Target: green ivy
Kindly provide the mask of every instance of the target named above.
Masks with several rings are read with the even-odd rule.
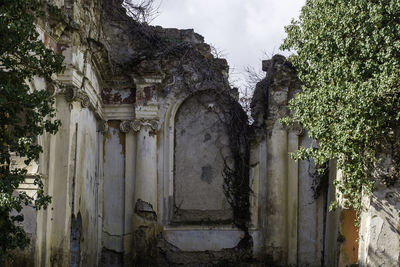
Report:
[[[55,112],[53,105],[53,100],[48,91],[37,88],[31,91],[27,83],[35,76],[39,76],[49,80],[53,73],[57,73],[63,70],[63,56],[55,55],[53,51],[45,47],[39,39],[35,24],[39,16],[43,14],[39,9],[39,2],[35,0],[0,0],[0,266],[4,264],[13,249],[19,248],[23,249],[29,244],[29,240],[21,224],[23,220],[22,209],[26,204],[38,209],[47,206],[51,198],[43,192],[43,183],[40,176],[34,176],[34,182],[39,188],[35,198],[30,197],[26,193],[15,191],[25,179],[27,172],[25,168],[11,169],[11,154],[27,158],[24,163],[28,165],[33,160],[37,159],[43,148],[36,141],[37,137],[45,132],[55,134],[61,122],[54,120]]]
[[[379,156],[387,144],[393,143],[396,131],[399,127],[400,107],[400,1],[376,0],[372,1],[358,0],[307,0],[298,19],[285,28],[287,35],[281,48],[295,52],[288,58],[296,68],[302,84],[303,92],[297,95],[289,104],[294,117],[283,119],[284,123],[298,123],[306,129],[310,137],[318,141],[317,148],[301,148],[294,156],[300,159],[313,158],[317,165],[322,165],[332,159],[336,159],[343,174],[343,179],[335,182],[338,190],[345,198],[345,206],[361,211],[361,192],[370,193],[373,187],[372,171],[379,161]]]

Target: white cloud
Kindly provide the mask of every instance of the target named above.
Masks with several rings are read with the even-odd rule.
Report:
[[[186,29],[192,28],[198,33],[204,36],[206,42],[212,44],[219,49],[225,52],[230,67],[235,69],[240,72],[246,67],[250,66],[257,70],[261,69],[261,60],[266,58],[264,52],[269,55],[280,52],[279,48],[285,35],[284,30],[284,26],[289,24],[292,18],[298,17],[301,6],[305,3],[305,0],[203,0],[162,0],[160,7],[160,14],[152,23],[165,27]]]

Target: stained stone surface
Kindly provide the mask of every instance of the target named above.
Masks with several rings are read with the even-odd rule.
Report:
[[[283,128],[278,119],[289,114],[286,102],[301,90],[295,70],[283,56],[277,55],[262,64],[268,76],[257,84],[251,106],[253,118],[250,155],[251,217],[248,229],[252,238],[244,238],[245,233],[232,224],[232,211],[224,193],[224,163],[233,168],[230,145],[229,134],[223,121],[235,109],[221,103],[223,93],[237,96],[237,91],[230,88],[228,80],[229,69],[226,60],[214,57],[203,37],[192,30],[167,29],[157,26],[144,25],[132,20],[121,6],[123,0],[46,0],[45,3],[59,7],[62,15],[44,19],[38,25],[40,36],[46,46],[65,56],[66,71],[58,76],[53,85],[56,97],[57,119],[61,120],[62,125],[56,136],[44,135],[40,139],[44,152],[38,162],[28,168],[29,173],[43,175],[46,192],[52,196],[52,202],[46,211],[24,210],[26,231],[33,237],[31,247],[14,266],[158,266],[152,263],[158,262],[160,266],[205,266],[228,263],[235,264],[253,255],[259,260],[268,259],[261,266],[268,266],[269,259],[280,266],[319,266],[324,252],[337,245],[337,238],[326,239],[327,233],[338,231],[335,225],[328,229],[329,216],[321,199],[313,201],[311,194],[312,179],[306,162],[295,163],[288,158],[288,151],[300,144],[308,146],[311,140],[294,134],[294,129]],[[370,210],[363,213],[360,257],[368,265],[399,266],[399,186],[387,189],[378,188],[369,204]],[[120,122],[136,122],[135,127],[123,133],[119,130]],[[43,79],[35,78],[31,88],[46,88],[49,84]],[[31,193],[36,190],[30,177],[20,189]],[[71,100],[65,97],[65,88],[73,88],[78,95]],[[325,266],[334,266],[332,261],[325,257]],[[330,258],[338,258],[333,252]],[[29,264],[19,263],[26,260]]]
[[[176,215],[181,219],[186,220],[225,220],[231,217],[230,208],[223,191],[223,177],[224,159],[229,160],[230,151],[227,133],[225,127],[220,118],[221,114],[216,106],[214,97],[206,94],[201,94],[192,97],[185,101],[179,109],[175,119],[175,149],[174,153],[175,165],[174,179],[175,205],[179,210]],[[184,216],[186,210],[186,216]]]

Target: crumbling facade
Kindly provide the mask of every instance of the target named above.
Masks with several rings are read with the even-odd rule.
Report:
[[[56,135],[42,135],[39,141],[45,150],[40,159],[29,167],[29,172],[41,174],[53,203],[45,210],[25,209],[25,228],[32,238],[31,247],[17,256],[17,264],[29,266],[158,266],[251,263],[302,266],[340,266],[357,262],[357,229],[342,228],[354,219],[352,211],[328,213],[328,203],[335,198],[334,188],[328,186],[340,174],[332,163],[325,177],[317,177],[312,162],[292,160],[288,153],[296,151],[300,145],[308,147],[315,145],[300,127],[283,127],[279,120],[288,114],[287,103],[301,88],[294,69],[283,56],[276,55],[262,64],[267,77],[257,85],[251,105],[254,123],[249,125],[246,115],[237,101],[237,92],[228,84],[228,66],[225,60],[213,57],[201,36],[191,30],[166,29],[138,23],[127,16],[120,0],[111,1],[93,0],[48,0],[46,17],[38,25],[42,40],[49,47],[65,56],[66,71],[49,82],[36,78],[31,84],[32,88],[45,88],[54,92],[57,117],[63,124]],[[34,194],[35,188],[28,178],[20,188]]]

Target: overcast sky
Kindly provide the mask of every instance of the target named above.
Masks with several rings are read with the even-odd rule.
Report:
[[[257,70],[261,70],[261,60],[276,53],[283,53],[278,49],[285,35],[284,26],[289,24],[292,18],[298,17],[301,7],[305,2],[305,0],[162,0],[159,9],[160,13],[150,24],[159,25],[169,28],[191,29],[205,37],[205,41],[222,51],[231,68],[235,68],[235,73],[239,73],[243,72],[245,67],[250,66]]]

